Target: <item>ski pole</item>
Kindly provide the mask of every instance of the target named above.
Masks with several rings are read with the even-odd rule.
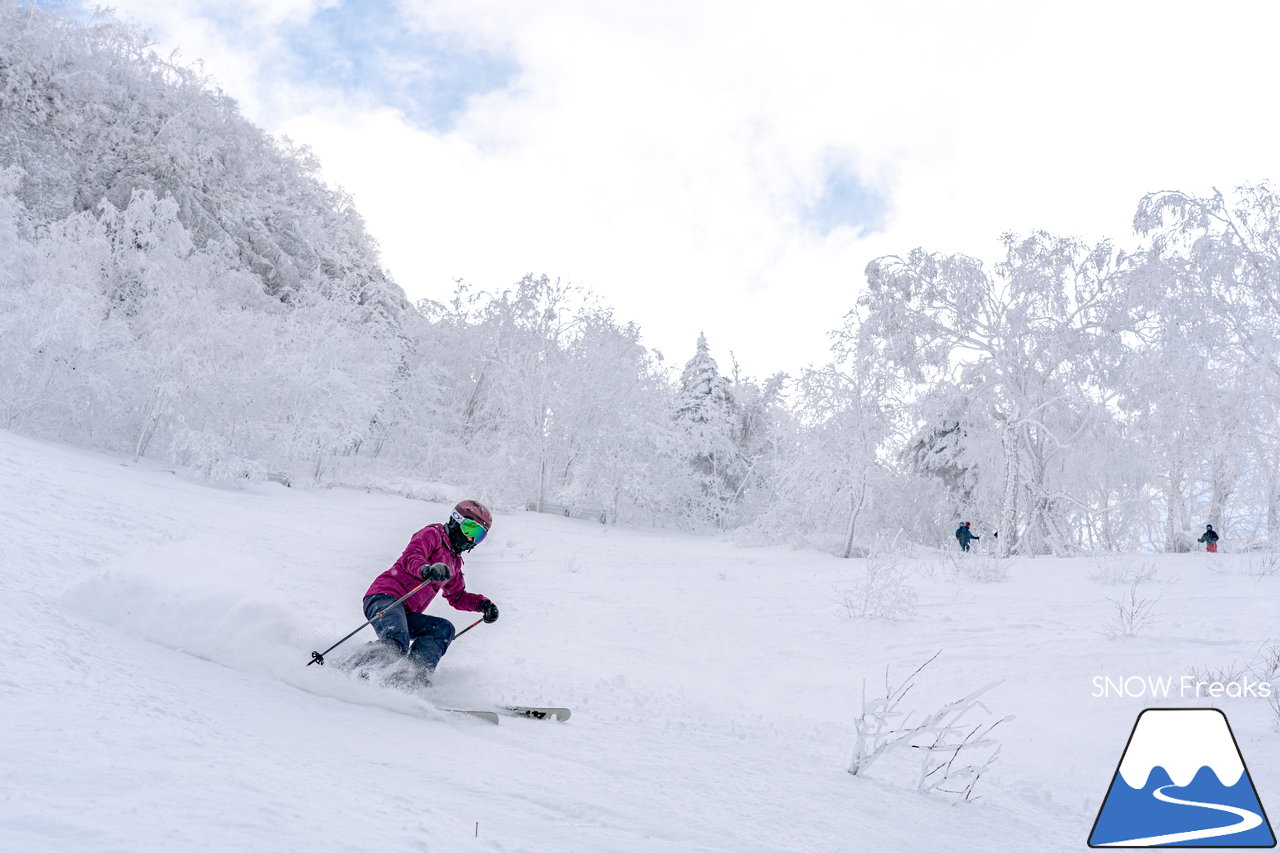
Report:
[[[477,620],[459,632],[454,636],[453,640],[455,640],[463,634],[475,627],[483,622],[483,617]]]
[[[307,663],[307,667],[314,663],[324,665],[324,656],[360,631],[375,619],[379,618],[392,608],[400,604],[432,581],[424,581],[407,593],[363,623],[323,652],[312,651],[312,659]]]

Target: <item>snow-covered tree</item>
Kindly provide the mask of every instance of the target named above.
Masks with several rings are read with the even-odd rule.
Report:
[[[839,532],[837,552],[846,558],[859,553],[857,544],[874,538],[874,521],[870,528],[862,523],[874,504],[876,491],[886,478],[877,461],[877,449],[885,437],[888,426],[883,397],[863,365],[856,362],[845,369],[834,363],[822,369],[805,370],[798,383],[801,432],[793,443],[777,477],[777,516],[796,519],[797,530],[810,533],[825,529]]]
[[[25,206],[15,195],[16,169],[0,171],[0,274],[0,426],[70,440],[94,444],[118,417],[117,396],[110,379],[120,372],[129,343],[125,326],[110,315],[108,300],[99,287],[104,268],[109,268],[110,252],[104,229],[89,215],[79,215],[38,230]]]
[[[1247,472],[1269,471],[1270,465],[1255,466],[1249,456],[1275,420],[1280,404],[1280,301],[1276,284],[1280,279],[1280,199],[1267,184],[1241,187],[1230,196],[1216,190],[1206,198],[1170,191],[1149,194],[1139,204],[1134,227],[1151,241],[1146,256],[1150,322],[1155,331],[1148,359],[1156,365],[1149,375],[1148,404],[1156,409],[1148,439],[1163,451],[1162,488],[1166,495],[1165,548],[1182,550],[1202,521],[1189,517],[1195,511],[1225,530],[1235,489]],[[1250,515],[1280,516],[1280,482],[1270,481]]]
[[[1131,324],[1125,300],[1118,299],[1127,259],[1107,244],[1091,247],[1038,232],[1025,239],[1005,236],[1006,258],[988,273],[978,260],[960,255],[946,256],[916,250],[907,257],[882,257],[868,265],[868,291],[860,301],[866,321],[846,323],[843,338],[863,337],[879,357],[899,371],[901,379],[927,389],[949,384],[992,422],[1000,441],[1001,493],[998,527],[1002,553],[1066,552],[1079,540],[1072,517],[1082,501],[1069,476],[1077,456],[1110,416],[1108,408],[1126,351],[1123,334]]]
[[[569,503],[604,508],[612,520],[629,517],[651,519],[668,505],[671,484],[682,472],[672,448],[675,437],[665,415],[670,405],[670,392],[650,352],[640,344],[639,331],[635,324],[618,325],[610,312],[594,312],[585,319],[568,350],[571,381],[561,400],[558,421],[567,432],[557,494]]]
[[[736,507],[746,483],[749,462],[741,452],[739,441],[741,434],[741,414],[731,394],[729,380],[720,373],[704,335],[699,336],[695,354],[684,366],[675,401],[674,419],[685,457],[692,469],[696,487],[688,498],[688,515],[721,528],[729,526],[734,519]]]
[[[510,501],[576,505],[605,510],[610,519],[633,517],[656,519],[677,502],[690,478],[680,479],[670,418],[671,390],[652,354],[641,344],[639,330],[632,324],[621,324],[596,298],[581,288],[541,276],[527,276],[510,289],[495,295],[460,284],[449,304],[425,303],[419,309],[425,323],[414,339],[409,373],[434,388],[430,405],[422,410],[435,431],[418,442],[432,451],[420,464],[435,477],[475,483]]]
[[[376,247],[347,196],[329,188],[319,175],[319,164],[308,151],[273,138],[241,117],[235,102],[190,68],[154,54],[146,33],[100,12],[84,25],[64,11],[42,9],[38,4],[0,3],[0,168],[16,164],[23,170],[17,194],[39,222],[55,221],[76,212],[97,211],[104,202],[123,211],[138,191],[174,201],[180,220],[198,249],[210,242],[233,244],[241,266],[259,278],[262,289],[283,300],[301,288],[319,288],[328,296],[351,297],[385,322],[393,322],[410,307],[379,265]]]
[[[775,496],[777,480],[785,463],[782,458],[784,436],[791,428],[792,415],[788,409],[787,392],[790,378],[784,373],[775,373],[762,382],[742,375],[735,358],[730,395],[735,404],[738,421],[735,443],[745,467],[740,492],[740,518],[746,519],[766,508]]]
[[[136,459],[153,452],[216,476],[238,476],[303,465],[318,475],[327,456],[358,445],[380,417],[402,349],[403,296],[378,265],[376,248],[347,199],[324,186],[313,159],[240,119],[234,104],[189,70],[152,54],[145,34],[101,14],[87,25],[31,4],[4,3],[0,9],[0,237],[6,251],[0,289],[3,360],[0,364],[0,413],[10,428],[128,452]]]

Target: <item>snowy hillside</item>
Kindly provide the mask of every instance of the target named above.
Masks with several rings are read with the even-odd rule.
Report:
[[[1137,713],[1147,705],[1209,704],[1181,699],[1095,698],[1095,676],[1172,676],[1249,664],[1276,631],[1274,598],[1280,576],[1250,576],[1248,555],[1175,555],[1106,563],[1091,559],[1018,561],[1007,580],[982,584],[953,572],[945,554],[910,566],[918,613],[899,622],[852,619],[841,597],[864,572],[864,563],[804,550],[738,548],[712,538],[499,510],[493,534],[467,561],[468,585],[498,603],[503,617],[460,638],[441,664],[433,702],[459,707],[517,701],[569,705],[575,716],[566,724],[504,718],[500,726],[438,711],[418,698],[358,682],[333,667],[305,667],[308,657],[360,623],[360,596],[420,525],[444,518],[445,506],[343,489],[213,488],[167,472],[0,432],[0,850],[861,851],[1049,851],[1082,849]],[[996,680],[973,722],[1015,716],[996,730],[1004,749],[967,804],[948,794],[919,794],[905,766],[888,759],[861,778],[847,772],[864,679],[874,695],[889,665],[895,684],[940,649],[903,705],[923,714]],[[1265,699],[1217,699],[1227,713],[1263,803],[1280,810],[1280,739]],[[1153,602],[1153,624],[1132,637],[1108,638],[1106,629],[1128,587],[1098,583],[1104,570],[1151,564],[1157,576],[1133,588]],[[437,600],[428,612],[470,622]],[[371,636],[368,630],[332,655],[337,660]]]

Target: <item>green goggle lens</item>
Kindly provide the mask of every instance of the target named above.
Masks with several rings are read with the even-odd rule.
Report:
[[[454,512],[452,516],[459,526],[463,534],[475,543],[479,543],[487,535],[487,529],[481,524],[474,520],[460,515],[460,513]]]

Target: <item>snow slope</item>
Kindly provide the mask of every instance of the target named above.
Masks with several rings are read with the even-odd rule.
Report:
[[[416,697],[372,686],[306,660],[361,622],[360,595],[420,525],[444,518],[445,506],[350,490],[209,487],[158,469],[0,433],[0,850],[766,851],[1081,850],[1139,709],[1195,702],[1093,697],[1094,675],[1167,674],[1250,659],[1276,631],[1274,597],[1280,578],[1213,574],[1203,553],[1154,558],[1167,581],[1141,587],[1158,599],[1154,628],[1139,637],[1109,640],[1102,631],[1121,589],[1092,583],[1090,559],[1022,561],[1002,584],[955,580],[936,559],[932,577],[918,577],[919,615],[902,623],[853,620],[842,612],[838,589],[860,573],[862,564],[804,550],[738,548],[714,538],[499,511],[494,532],[467,562],[468,587],[495,599],[503,617],[460,638],[438,671],[437,702],[458,705],[513,701],[571,705],[569,724],[507,719],[499,726],[436,711]],[[1001,727],[1004,751],[971,804],[919,793],[891,762],[860,779],[845,773],[864,680],[873,693],[889,665],[895,682],[941,648],[907,704],[924,712],[1000,678],[985,699],[992,716],[1017,716]],[[1280,744],[1265,700],[1222,700],[1264,805],[1280,810]],[[428,612],[470,622],[437,600]],[[332,657],[370,637],[368,629]]]

